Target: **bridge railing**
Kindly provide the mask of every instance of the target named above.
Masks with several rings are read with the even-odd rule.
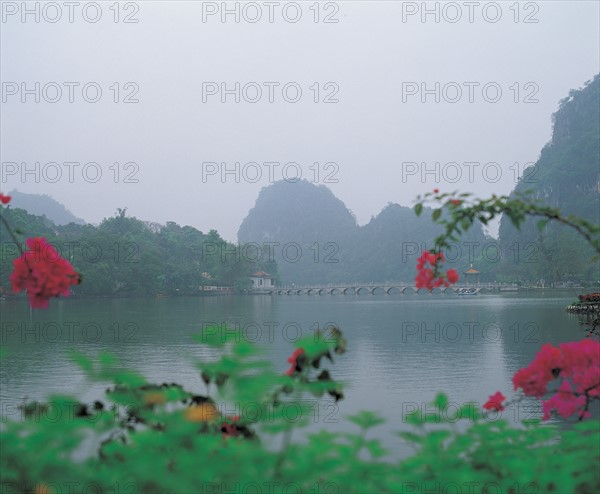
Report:
[[[337,289],[356,288],[362,287],[365,288],[382,288],[397,287],[401,288],[410,287],[415,287],[414,282],[383,282],[379,283],[375,282],[353,282],[351,283],[334,283],[314,285],[285,285],[272,287],[275,290],[306,290],[311,289],[313,290],[339,288]],[[452,285],[453,287],[462,288],[466,287],[483,288],[517,287],[516,283],[502,283],[498,282],[478,283],[468,283],[462,282]]]

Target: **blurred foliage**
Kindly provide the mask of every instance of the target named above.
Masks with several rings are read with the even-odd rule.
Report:
[[[291,376],[275,373],[268,362],[261,359],[260,349],[233,331],[207,331],[197,336],[198,343],[211,349],[212,357],[196,364],[206,387],[206,395],[195,395],[176,383],[150,384],[140,374],[123,369],[111,356],[103,354],[94,360],[82,354],[72,355],[90,380],[114,383],[107,390],[105,400],[83,405],[72,397],[54,396],[46,403],[28,403],[2,423],[0,469],[2,492],[74,492],[173,493],[272,492],[379,493],[462,492],[525,492],[596,493],[600,488],[600,428],[597,419],[579,423],[560,433],[556,428],[533,421],[515,427],[499,416],[483,416],[476,404],[450,405],[447,397],[441,393],[426,407],[404,415],[408,429],[398,433],[399,439],[411,445],[415,453],[399,461],[391,460],[379,439],[372,438],[371,431],[385,421],[375,412],[361,412],[347,418],[356,428],[355,432],[324,431],[303,434],[302,440],[292,440],[292,432],[315,420],[314,411],[305,408],[304,395],[341,397],[341,385],[332,379],[332,371],[324,366],[346,350],[346,342],[337,327],[296,342],[304,358]],[[242,410],[238,416],[227,415],[227,410]],[[289,414],[291,404],[302,413]]]

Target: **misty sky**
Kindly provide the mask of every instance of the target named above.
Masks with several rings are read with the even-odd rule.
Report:
[[[535,161],[551,134],[551,115],[571,89],[578,88],[600,71],[599,3],[595,1],[479,2],[470,13],[466,2],[427,2],[426,7],[440,12],[422,17],[423,2],[376,1],[304,2],[253,3],[227,2],[227,9],[240,8],[239,24],[232,13],[221,18],[222,2],[162,1],[123,2],[117,10],[113,1],[75,7],[71,23],[65,2],[27,2],[27,8],[39,11],[39,24],[32,13],[22,17],[23,2],[3,2],[1,25],[1,190],[50,194],[81,218],[96,224],[125,205],[133,216],[162,223],[171,220],[207,231],[214,228],[231,242],[262,187],[282,178],[284,165],[289,180],[299,176],[328,186],[364,224],[390,201],[409,206],[417,194],[433,189],[469,191],[481,195],[510,192],[524,163]],[[467,162],[481,163],[470,178]],[[231,91],[222,103],[221,82]],[[422,102],[422,82],[432,91]],[[240,103],[236,102],[235,83],[240,82]],[[422,177],[422,161],[433,172]],[[440,181],[436,183],[435,162],[439,162]],[[223,161],[232,173],[222,176]],[[33,92],[22,95],[23,83]],[[417,168],[402,163],[419,162]],[[440,89],[436,103],[436,82]]]

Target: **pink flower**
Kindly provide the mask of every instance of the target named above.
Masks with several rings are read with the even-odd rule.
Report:
[[[585,396],[576,396],[570,384],[566,379],[563,382],[554,395],[549,399],[543,402],[543,420],[547,420],[550,418],[552,410],[556,410],[561,417],[568,418],[577,412],[581,415],[589,415],[589,411],[587,414],[583,414],[583,407],[585,406],[586,400]]]
[[[506,398],[499,390],[493,395],[489,396],[488,401],[482,407],[487,410],[493,410],[502,411],[506,408],[501,404]]]
[[[515,389],[522,388],[526,395],[541,398],[547,393],[548,384],[555,379],[562,378],[562,382],[555,394],[543,403],[543,419],[547,420],[551,415],[552,411],[556,410],[561,417],[566,418],[578,413],[579,418],[589,417],[589,412],[585,411],[586,404],[593,399],[597,399],[600,395],[600,341],[585,339],[581,341],[560,344],[558,348],[546,343],[529,366],[518,371],[513,378]]]
[[[545,344],[530,365],[526,368],[519,370],[513,377],[514,389],[522,388],[525,394],[529,396],[541,397],[546,393],[548,383],[557,377],[561,374],[562,358],[560,350],[549,344]]]

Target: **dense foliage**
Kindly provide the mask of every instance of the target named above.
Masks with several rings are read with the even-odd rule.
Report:
[[[277,274],[277,266],[266,257],[262,259],[242,254],[243,246],[237,246],[224,241],[214,229],[205,234],[190,226],[180,226],[170,221],[166,225],[150,224],[126,215],[126,211],[122,209],[113,217],[104,220],[99,226],[71,224],[58,226],[46,218],[32,215],[23,210],[7,207],[3,212],[6,221],[19,232],[19,245],[24,249],[24,237],[45,237],[74,267],[86,282],[72,289],[74,296],[126,296],[189,295],[201,293],[202,286],[219,286],[246,289],[251,283],[249,275],[259,270]],[[3,223],[0,227],[1,242],[0,286],[5,294],[11,294],[9,277],[13,267],[13,262],[21,253]]]

